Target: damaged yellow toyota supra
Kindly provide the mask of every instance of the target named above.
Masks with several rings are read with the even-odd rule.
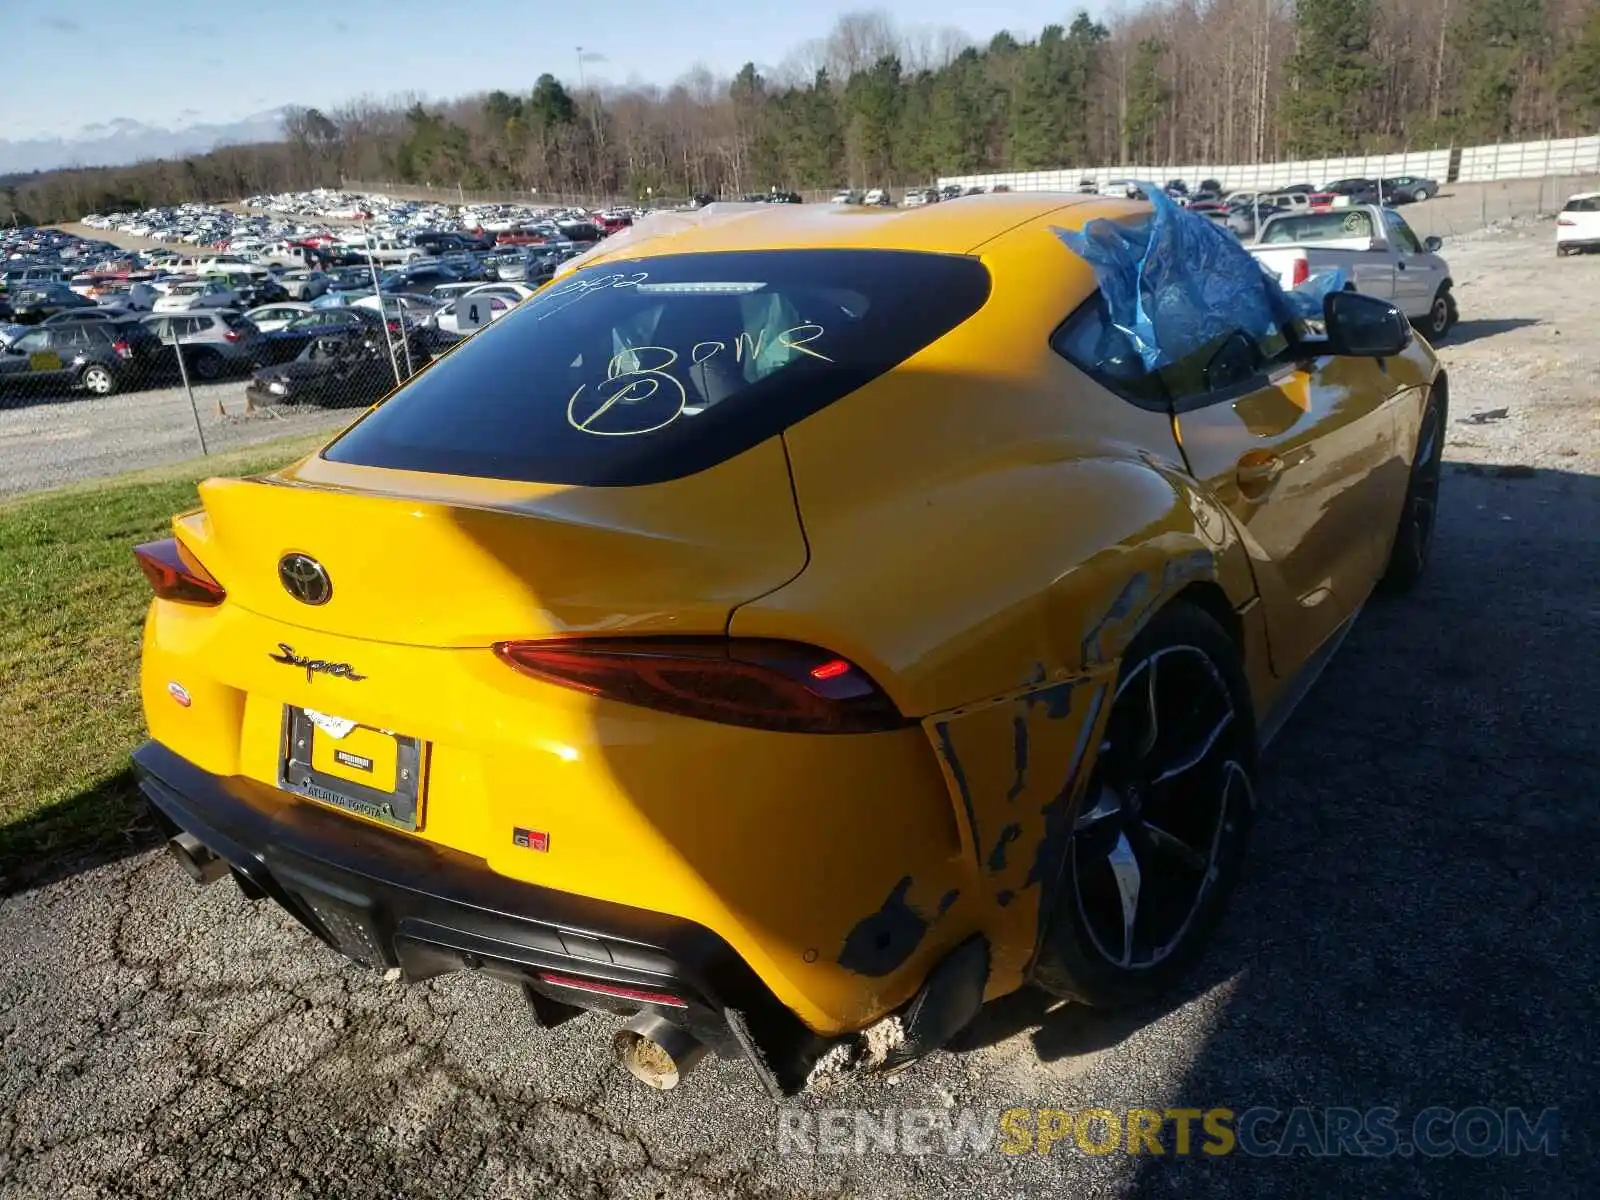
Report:
[[[744,1059],[774,1097],[801,1092],[824,1068],[901,1067],[948,1041],[989,1001],[1029,984],[1098,1007],[1133,1005],[1170,988],[1199,955],[1239,874],[1257,795],[1258,757],[1377,588],[1404,590],[1425,567],[1432,539],[1448,393],[1444,371],[1395,307],[1332,282],[1312,297],[1284,292],[1203,219],[1099,196],[980,195],[907,211],[773,205],[621,236],[421,372],[312,456],[274,474],[203,482],[199,507],[135,553],[155,593],[144,630],[141,693],[151,736],[134,763],[174,856],[198,882],[231,876],[249,899],[271,899],[350,959],[415,981],[470,968],[519,985],[539,1026],[601,1008],[629,1018],[613,1038],[622,1063],[654,1087],[673,1087],[707,1052]]]

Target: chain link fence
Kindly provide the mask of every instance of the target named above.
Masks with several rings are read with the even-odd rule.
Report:
[[[437,306],[419,298],[387,296],[383,310],[358,304],[316,309],[294,304],[268,305],[252,318],[232,309],[100,318],[75,316],[0,331],[0,433],[0,495],[14,494],[120,470],[192,457],[301,431],[335,430],[513,306],[516,298],[488,294]]]

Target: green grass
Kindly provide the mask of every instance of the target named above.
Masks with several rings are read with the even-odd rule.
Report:
[[[147,837],[127,758],[145,735],[137,679],[140,631],[150,592],[130,553],[132,546],[167,533],[171,516],[197,505],[196,482],[211,476],[248,474],[284,465],[327,439],[301,437],[0,503],[0,893],[12,890],[79,858],[120,854]]]

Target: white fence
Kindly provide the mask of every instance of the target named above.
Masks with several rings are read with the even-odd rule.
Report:
[[[1561,176],[1582,176],[1600,173],[1600,136],[1477,147],[1462,149],[1458,178],[1461,182],[1477,182]]]
[[[1411,175],[1445,181],[1477,182],[1600,174],[1600,136],[1490,146],[1261,164],[1227,165],[1171,165],[1071,168],[1043,171],[940,177],[938,186],[985,187],[1007,186],[1014,191],[1076,191],[1092,180],[1098,189],[1115,179],[1148,180],[1163,184],[1167,179],[1183,179],[1193,186],[1205,179],[1216,179],[1228,190],[1264,190],[1299,183],[1320,186],[1340,178],[1370,178]],[[1459,155],[1454,174],[1451,160]]]

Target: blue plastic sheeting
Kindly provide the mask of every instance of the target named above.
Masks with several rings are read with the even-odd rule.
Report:
[[[1208,218],[1179,206],[1158,185],[1141,181],[1139,185],[1155,210],[1146,220],[1130,222],[1097,217],[1078,231],[1053,228],[1067,247],[1091,264],[1098,279],[1111,324],[1129,338],[1148,372],[1157,372],[1243,334],[1256,344],[1263,360],[1275,357],[1287,345],[1286,326],[1308,320],[1321,321],[1325,294],[1345,287],[1343,271],[1321,273],[1287,293],[1230,231]]]

